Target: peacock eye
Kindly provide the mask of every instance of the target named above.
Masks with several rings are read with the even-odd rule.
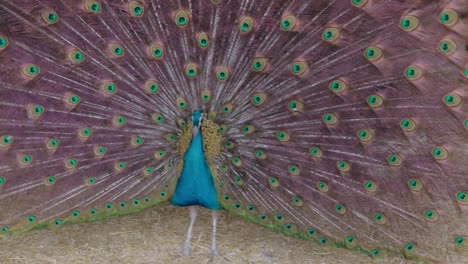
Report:
[[[338,120],[337,116],[335,114],[331,113],[327,113],[322,116],[322,120],[325,124],[329,126],[337,124]]]
[[[100,13],[101,11],[101,6],[99,2],[95,0],[86,0],[84,3],[85,10],[88,12],[93,13]]]
[[[211,99],[211,92],[208,90],[203,90],[200,95],[203,103],[208,103]]]
[[[337,79],[332,81],[331,81],[329,85],[329,89],[336,94],[340,94],[344,92],[348,89],[349,85],[345,80],[341,79]]]
[[[104,96],[109,97],[114,95],[117,91],[117,87],[115,83],[111,82],[106,82],[101,85],[101,90],[104,95]]]
[[[336,165],[338,169],[341,173],[345,173],[350,171],[351,170],[351,166],[349,162],[344,160],[340,161],[338,161]]]
[[[309,149],[309,153],[312,157],[317,158],[318,158],[322,157],[323,153],[321,149],[318,147],[312,147]]]
[[[267,155],[264,150],[260,149],[256,149],[258,150],[255,150],[254,154],[257,159],[265,160],[267,157]]]
[[[364,186],[365,190],[372,193],[377,191],[378,186],[377,185],[374,181],[369,180],[364,182]]]
[[[423,75],[423,70],[418,66],[410,66],[405,69],[405,75],[407,79],[412,80],[416,80],[420,79]]]
[[[176,103],[177,107],[182,110],[185,109],[186,109],[187,105],[187,103],[185,99],[181,98],[177,98]]]
[[[123,56],[125,51],[122,45],[115,43],[113,43],[108,46],[108,50],[112,56],[112,57],[117,58],[119,58]]]
[[[297,61],[293,63],[291,67],[291,72],[295,75],[299,76],[303,74],[306,70],[307,66],[305,62],[301,61]]]
[[[401,157],[397,155],[392,154],[387,157],[387,161],[390,166],[398,167],[401,166],[401,165],[403,161]]]
[[[29,118],[36,120],[44,114],[45,110],[43,106],[38,104],[33,104],[28,106],[27,111]]]
[[[65,162],[65,167],[68,169],[74,169],[78,166],[78,162],[77,159],[73,158],[69,158],[71,159],[66,159]]]
[[[193,79],[194,78],[198,75],[198,67],[197,65],[193,63],[190,63],[185,66],[185,75],[189,78]]]
[[[254,106],[259,106],[263,105],[266,100],[267,96],[265,93],[256,93],[252,98],[252,100],[251,101]]]
[[[370,142],[374,137],[374,135],[372,131],[368,129],[360,129],[357,134],[360,141],[364,143]]]
[[[444,160],[448,158],[448,152],[446,148],[442,147],[436,147],[432,150],[431,154],[432,153],[433,158],[439,161]]]
[[[154,59],[159,60],[163,59],[165,53],[164,49],[162,45],[158,43],[151,43],[149,47],[149,52],[150,58]]]
[[[255,57],[252,63],[252,67],[253,71],[257,72],[261,72],[265,70],[267,65],[268,61],[266,58],[262,57]]]
[[[317,189],[320,191],[325,193],[326,192],[329,190],[329,185],[327,183],[320,181],[317,184]]]
[[[410,179],[407,184],[410,189],[410,190],[414,191],[418,191],[422,190],[423,186],[422,182],[418,179]]]
[[[298,165],[292,164],[293,165],[289,165],[287,169],[288,169],[288,173],[293,176],[297,176],[301,173],[301,169]]]
[[[183,10],[179,10],[176,14],[175,17],[175,21],[177,25],[178,26],[182,28],[186,26],[189,22],[189,16],[187,12]]]
[[[455,25],[459,20],[459,16],[457,12],[452,9],[446,9],[440,13],[439,20],[441,23],[449,27],[451,27]]]
[[[0,137],[0,149],[4,148],[8,148],[12,143],[13,141],[13,136],[9,135],[3,135],[1,136]]]
[[[372,108],[376,108],[382,106],[383,104],[383,98],[381,96],[377,95],[371,95],[369,96],[368,96],[366,101],[368,105]]]
[[[408,132],[412,132],[416,130],[416,125],[415,121],[410,118],[406,118],[400,121],[400,127],[404,130],[402,131]]]
[[[78,131],[78,135],[82,140],[86,140],[91,136],[93,131],[92,129],[88,127],[85,127],[83,128]]]
[[[290,31],[294,29],[297,23],[297,19],[296,17],[292,15],[288,15],[288,16],[282,18],[280,24],[281,30],[286,31]]]
[[[351,4],[357,7],[363,7],[366,3],[367,5],[368,0],[351,0]]]
[[[117,127],[122,127],[126,125],[127,123],[127,118],[125,116],[121,115],[117,115],[115,116],[114,116],[112,120],[112,124]]]
[[[40,69],[37,65],[33,64],[28,64],[24,66],[23,65],[22,72],[25,76],[29,78],[33,78],[40,74]]]
[[[468,204],[468,194],[466,192],[462,191],[456,194],[457,201],[463,204]]]
[[[76,65],[81,64],[83,61],[84,63],[85,58],[84,54],[80,51],[76,49],[71,49],[68,53],[68,59],[71,64]]]
[[[9,44],[9,43],[8,39],[4,36],[0,35],[0,51],[4,50],[5,49],[6,49]]]
[[[55,11],[51,10],[46,10],[42,12],[41,15],[42,18],[45,23],[50,25],[58,22],[59,18],[58,14]]]
[[[416,30],[419,26],[420,23],[418,18],[414,16],[406,16],[401,18],[399,26],[402,29],[409,32],[412,31]]]
[[[291,100],[290,102],[289,100],[288,106],[288,110],[292,112],[302,112],[303,110],[303,104],[299,101],[295,100]]]
[[[424,216],[426,220],[431,221],[437,221],[439,217],[439,213],[438,215],[437,211],[433,210],[429,209],[431,210],[427,210],[424,212]]]
[[[222,113],[226,115],[231,113],[233,109],[233,105],[231,103],[227,103],[223,105],[222,108]]]
[[[245,125],[241,127],[240,132],[245,135],[249,135],[255,132],[255,127],[251,125]]]
[[[449,39],[444,39],[439,42],[438,47],[439,52],[445,55],[450,55],[456,52],[457,46],[455,42],[453,40]]]
[[[74,109],[80,102],[80,97],[78,95],[74,94],[67,94],[65,97],[65,106],[70,109]]]
[[[224,67],[219,67],[216,72],[217,79],[220,81],[226,81],[229,77],[229,72],[227,68],[223,66]]]
[[[242,166],[242,159],[241,161],[240,157],[235,156],[231,158],[231,161],[234,166],[238,167]]]
[[[329,28],[325,28],[322,34],[322,39],[327,42],[332,43],[336,41],[340,36],[340,32],[338,28],[332,27],[327,27]]]
[[[290,134],[285,131],[280,131],[276,133],[276,137],[278,141],[282,142],[286,142],[290,140]]]
[[[337,212],[339,214],[345,214],[347,210],[346,207],[342,204],[337,204],[334,206],[335,212]]]
[[[240,32],[243,34],[246,34],[251,32],[254,28],[254,22],[253,18],[249,17],[245,17],[241,19],[239,23]]]
[[[302,206],[303,204],[303,200],[299,197],[296,196],[295,198],[294,196],[292,200],[294,205],[297,206]]]
[[[144,86],[145,88],[145,92],[148,94],[157,94],[159,91],[159,85],[156,81],[152,80],[147,80],[149,81],[146,81]]]
[[[33,157],[31,155],[27,154],[22,154],[18,156],[18,160],[19,164],[24,166],[26,165],[30,165],[32,163],[33,159]]]
[[[197,39],[198,46],[203,49],[205,49],[209,46],[210,42],[210,40],[208,34],[204,32],[198,34]]]
[[[374,217],[375,222],[382,225],[386,223],[387,222],[387,218],[386,218],[385,214],[381,213],[376,213],[375,212]]]
[[[135,147],[140,147],[144,142],[143,138],[142,138],[138,136],[132,136],[131,141],[131,146],[137,148]]]
[[[154,122],[158,124],[162,123],[163,121],[164,123],[164,116],[158,113],[153,113],[151,117],[153,121]]]
[[[365,50],[364,55],[369,61],[374,62],[375,62],[382,58],[383,54],[383,52],[381,48],[374,46],[370,46],[372,47],[369,47]]]
[[[158,150],[160,151],[156,151],[154,155],[155,159],[159,160],[163,159],[166,155],[166,151],[162,150]]]
[[[143,16],[144,12],[144,7],[140,2],[136,1],[131,1],[129,4],[129,9],[131,12],[132,16],[136,17],[140,17]]]
[[[443,97],[443,100],[444,104],[450,107],[454,107],[459,106],[462,102],[462,97],[459,95],[455,93],[449,93]]]

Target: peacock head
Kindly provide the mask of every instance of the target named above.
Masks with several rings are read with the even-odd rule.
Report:
[[[199,126],[200,123],[202,118],[202,114],[200,110],[194,110],[192,116],[192,120],[193,126]]]

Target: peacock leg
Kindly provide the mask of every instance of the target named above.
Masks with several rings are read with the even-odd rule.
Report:
[[[193,226],[195,222],[197,215],[197,207],[195,206],[191,206],[189,207],[190,215],[190,223],[189,227],[183,247],[180,249],[180,253],[181,253],[186,256],[190,254],[191,248],[191,242]]]
[[[210,253],[211,256],[219,256],[219,253],[217,249],[216,242],[216,230],[217,222],[219,215],[218,211],[216,210],[212,210],[212,218],[213,222],[212,223],[213,227],[212,236],[212,241]]]

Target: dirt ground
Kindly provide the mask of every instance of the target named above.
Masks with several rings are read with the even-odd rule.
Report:
[[[221,256],[209,257],[209,251],[211,239],[211,216],[209,210],[199,210],[199,216],[195,224],[193,236],[192,252],[190,256],[181,256],[176,250],[182,245],[188,226],[188,209],[169,206],[151,208],[142,213],[106,221],[65,226],[55,230],[47,229],[34,231],[0,240],[0,263],[160,263],[270,263],[388,263],[408,263],[404,260],[399,258],[374,260],[365,255],[344,249],[331,248],[281,235],[223,212],[221,213],[218,228],[218,248]]]

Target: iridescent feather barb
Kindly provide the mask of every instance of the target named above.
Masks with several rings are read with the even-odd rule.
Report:
[[[189,198],[183,205],[201,204],[216,210],[218,206],[270,229],[303,239],[359,251],[374,256],[399,254],[426,261],[444,260],[467,252],[468,168],[468,115],[466,106],[468,82],[468,6],[465,0],[440,1],[370,0],[295,1],[291,0],[178,0],[104,1],[0,0],[0,224],[2,236],[39,228],[101,219],[133,213],[161,203]],[[198,196],[186,197],[192,188]],[[188,189],[181,187],[180,182],[188,183]]]

